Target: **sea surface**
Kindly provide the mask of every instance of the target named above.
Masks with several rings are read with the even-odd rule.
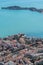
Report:
[[[43,0],[0,0],[0,37],[6,37],[6,36],[15,34],[20,33],[24,33],[30,35],[28,36],[42,37],[43,39],[43,13],[34,12],[30,11],[22,10],[2,10],[1,7],[13,6],[17,5],[15,6],[29,7],[35,7],[39,9],[42,8],[43,10]]]

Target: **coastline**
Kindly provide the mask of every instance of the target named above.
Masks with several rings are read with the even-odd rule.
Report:
[[[43,65],[43,0],[0,0],[0,65]]]
[[[3,38],[0,38],[0,65],[2,64],[3,65],[37,65],[42,64],[43,65],[43,38],[38,38],[25,36],[27,35],[20,33],[18,34],[17,34]]]

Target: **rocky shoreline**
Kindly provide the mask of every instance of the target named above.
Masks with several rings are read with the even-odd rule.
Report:
[[[1,39],[0,37],[0,65],[43,65],[43,39],[39,38],[34,38],[30,37],[32,38],[26,36],[25,34],[18,34],[10,36],[9,36],[5,38]]]
[[[1,7],[1,9],[5,9],[12,10],[29,10],[35,12],[43,13],[43,9],[38,9],[34,7],[26,7],[14,6],[9,6],[7,7]]]

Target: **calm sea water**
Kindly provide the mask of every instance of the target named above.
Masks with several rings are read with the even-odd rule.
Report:
[[[0,0],[0,37],[5,37],[5,36],[14,34],[19,33],[24,33],[29,35],[30,36],[43,37],[43,12],[42,14],[37,12],[26,11],[22,10],[15,10],[13,11],[14,10],[9,11],[11,10],[1,10],[1,7],[7,6],[11,6],[15,5],[25,7],[30,7],[43,8],[43,0],[37,0],[39,1],[35,0]]]

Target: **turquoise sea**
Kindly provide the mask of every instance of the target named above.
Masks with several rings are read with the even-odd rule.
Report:
[[[6,37],[4,36],[12,35],[18,33],[24,33],[29,35],[30,36],[43,37],[43,13],[34,12],[30,11],[20,10],[1,10],[1,6],[2,7],[6,6],[4,7],[10,6],[15,6],[13,5],[25,7],[30,7],[43,8],[43,0],[0,0],[0,37]]]

